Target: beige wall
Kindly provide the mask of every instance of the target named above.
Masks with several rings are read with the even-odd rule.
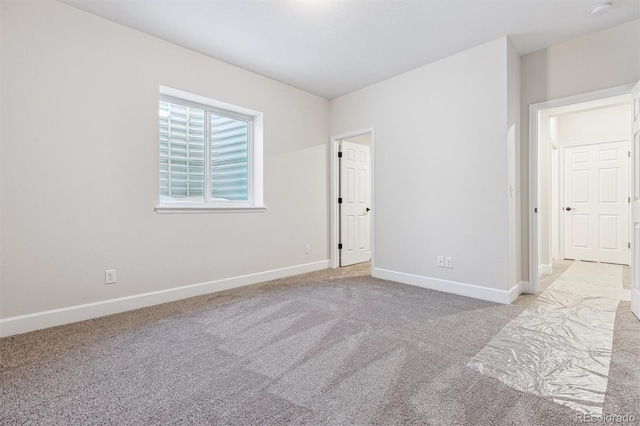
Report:
[[[529,200],[529,105],[536,103],[634,83],[640,80],[640,21],[637,20],[541,50],[522,57],[522,85],[521,89],[522,105],[522,151],[520,172],[522,197],[522,280],[528,280],[529,246],[529,215],[530,211]]]
[[[0,99],[12,108],[1,111],[1,237],[0,318],[29,314],[309,263],[328,260],[327,155],[329,101],[50,0],[27,1],[9,0],[1,2],[2,75]],[[267,213],[158,215],[154,211],[158,196],[158,85],[167,86],[264,112],[264,196]],[[118,284],[104,285],[104,270],[117,268]],[[304,244],[312,245],[312,254],[304,255]]]

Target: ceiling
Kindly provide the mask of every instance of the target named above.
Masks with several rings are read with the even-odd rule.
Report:
[[[508,35],[520,54],[525,54],[583,35],[640,18],[640,0],[615,0],[610,12],[602,16],[590,16],[590,8],[604,0],[58,0],[80,9],[240,67],[329,99],[345,94],[503,36]]]

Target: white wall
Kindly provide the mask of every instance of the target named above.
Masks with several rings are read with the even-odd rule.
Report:
[[[530,211],[529,200],[529,105],[541,102],[633,83],[640,80],[640,20],[635,20],[609,29],[582,37],[535,52],[522,57],[522,87],[521,91],[522,101],[522,151],[520,172],[522,197],[522,279],[528,280],[529,244],[529,215]]]
[[[2,74],[0,99],[12,108],[2,110],[1,125],[2,264],[0,318],[12,317],[311,263],[318,268],[326,267],[328,230],[327,181],[328,101],[321,98],[102,19],[51,0],[28,1],[9,0],[1,2]],[[158,195],[158,85],[164,85],[264,112],[264,172],[266,213],[157,215],[154,211]],[[104,270],[117,268],[118,284],[104,286]],[[304,244],[312,245],[312,254],[304,255]]]
[[[376,263],[373,276],[501,301],[508,292],[508,143],[507,38],[494,41],[333,100],[330,104],[331,134],[341,134],[372,127],[375,131],[375,222],[374,226]],[[435,261],[438,255],[454,257],[454,269],[438,268]]]

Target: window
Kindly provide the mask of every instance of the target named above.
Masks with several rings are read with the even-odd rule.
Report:
[[[159,204],[155,211],[162,212],[216,211],[247,211],[264,210],[262,202],[262,114],[242,108],[168,88],[161,88],[159,107]]]

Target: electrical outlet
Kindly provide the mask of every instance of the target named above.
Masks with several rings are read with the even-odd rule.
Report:
[[[311,246],[309,245],[305,245],[305,254],[310,254],[311,252]]]
[[[444,256],[437,256],[437,266],[441,268],[444,268],[445,265]]]
[[[445,264],[446,268],[453,268],[453,258],[451,257],[446,257],[445,260]]]
[[[105,284],[111,284],[116,283],[116,270],[114,269],[110,270],[106,270],[105,273]]]

